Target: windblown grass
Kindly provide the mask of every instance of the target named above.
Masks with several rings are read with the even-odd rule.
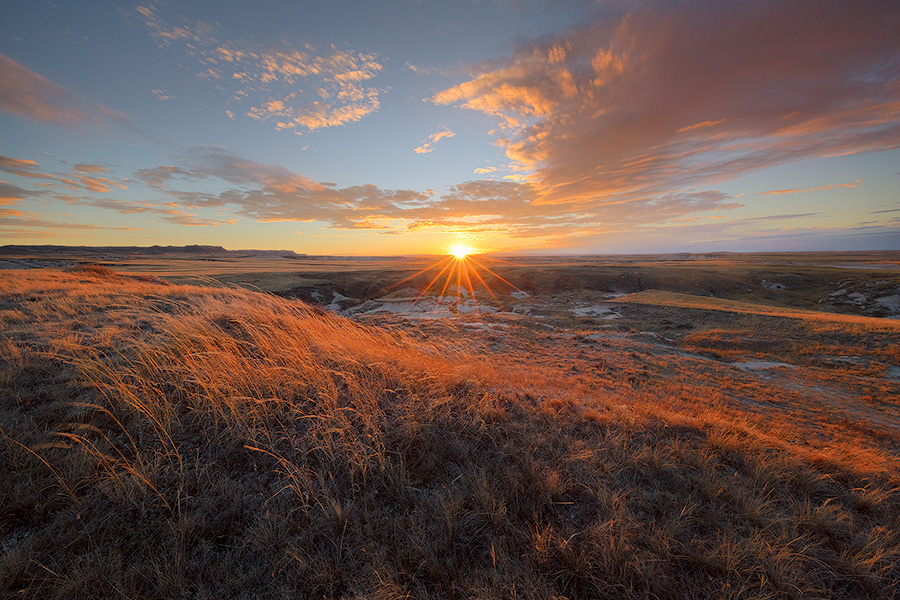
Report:
[[[449,340],[422,341],[391,330],[364,326],[307,306],[249,291],[164,285],[96,270],[6,272],[0,282],[0,434],[0,595],[11,598],[429,597],[445,598],[891,598],[900,593],[900,500],[897,493],[896,448],[886,445],[869,465],[847,458],[845,450],[803,452],[787,438],[734,414],[709,412],[705,396],[669,402],[659,394],[604,392],[468,351]]]

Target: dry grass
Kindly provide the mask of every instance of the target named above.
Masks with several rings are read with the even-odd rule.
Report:
[[[669,291],[649,290],[618,298],[618,302],[654,305],[760,315],[815,322],[824,324],[833,323],[858,325],[875,330],[900,331],[900,320],[896,320],[793,308],[764,305],[719,298],[703,297]]]
[[[848,458],[847,447],[792,443],[788,423],[773,428],[715,398],[708,388],[649,388],[622,380],[618,387],[592,386],[527,364],[467,351],[449,342],[415,339],[395,330],[360,325],[311,307],[248,291],[164,285],[96,270],[6,272],[0,281],[0,428],[0,595],[11,598],[429,597],[442,598],[892,598],[900,592],[900,503],[896,448],[864,439],[868,452]]]

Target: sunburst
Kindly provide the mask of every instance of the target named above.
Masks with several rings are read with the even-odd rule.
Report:
[[[497,303],[502,303],[483,277],[481,272],[488,273],[498,280],[514,289],[519,290],[519,288],[486,266],[484,261],[505,262],[498,259],[479,254],[478,249],[461,243],[450,246],[448,255],[427,267],[397,283],[398,285],[411,280],[429,271],[438,270],[436,274],[416,299],[415,303],[427,295],[430,291],[440,289],[437,301],[438,306],[447,298],[455,295],[457,307],[462,300],[464,289],[475,304],[475,310],[480,313],[475,288],[477,283],[484,288]],[[478,255],[479,259],[474,258]]]

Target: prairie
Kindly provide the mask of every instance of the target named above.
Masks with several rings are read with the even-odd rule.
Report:
[[[893,270],[836,268],[817,257],[782,265],[750,256],[721,263],[539,261],[490,267],[511,286],[485,276],[496,296],[476,292],[480,310],[438,318],[386,310],[385,295],[422,294],[428,261],[324,269],[204,271],[194,286],[180,270],[92,267],[0,271],[0,595],[11,598],[332,597],[357,598],[893,598],[900,593],[900,359],[898,320],[873,316],[875,302],[819,302],[840,290],[879,290],[866,298],[888,297],[898,278]],[[335,311],[292,298],[315,300],[314,291]],[[223,278],[279,294],[221,284]]]

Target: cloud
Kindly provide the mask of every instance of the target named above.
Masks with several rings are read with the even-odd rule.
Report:
[[[69,230],[111,230],[134,231],[139,229],[132,227],[110,227],[79,223],[52,221],[39,218],[35,213],[14,209],[0,209],[0,231],[16,231],[23,227],[28,228],[60,229]]]
[[[225,111],[231,119],[237,113],[258,121],[274,121],[276,129],[299,133],[356,122],[379,109],[381,90],[367,83],[378,75],[384,68],[379,55],[335,46],[320,50],[308,43],[298,46],[283,42],[274,46],[263,46],[238,40],[227,40],[215,26],[200,22],[175,26],[163,19],[155,2],[138,7],[137,12],[152,36],[162,48],[180,44],[185,53],[197,60],[198,77],[216,81],[216,86],[230,94],[229,103],[242,105],[242,109]],[[153,90],[162,99],[169,99],[163,90]]]
[[[185,167],[162,166],[155,169],[144,169],[136,173],[136,177],[151,183],[180,205],[187,208],[227,208],[242,216],[265,222],[278,221],[325,221],[337,228],[390,228],[385,219],[398,218],[410,205],[424,202],[430,194],[408,190],[383,190],[371,184],[339,188],[329,183],[320,183],[277,165],[255,162],[221,148],[199,147],[188,152]],[[179,190],[179,180],[205,180],[204,187],[212,187],[226,184],[224,191],[216,193]]]
[[[429,135],[425,142],[424,142],[418,147],[414,149],[414,152],[421,154],[430,153],[433,149],[433,145],[442,139],[456,136],[455,132],[448,130],[443,130]]]
[[[126,201],[115,198],[60,194],[56,189],[25,190],[16,187],[9,189],[10,205],[28,198],[48,199],[104,209],[126,217],[146,215],[185,226],[222,226],[235,224],[239,216],[262,222],[287,221],[325,223],[334,229],[375,231],[395,235],[418,231],[455,232],[520,239],[522,243],[542,246],[572,244],[584,239],[619,239],[624,232],[646,239],[674,228],[681,230],[680,239],[694,241],[693,231],[720,232],[716,235],[767,232],[786,222],[808,224],[819,213],[792,213],[732,220],[728,211],[742,206],[727,194],[718,191],[682,190],[637,198],[606,198],[592,202],[539,203],[541,189],[537,183],[505,180],[476,180],[459,183],[441,195],[429,190],[383,189],[371,184],[341,187],[329,182],[319,182],[281,166],[258,162],[220,147],[196,147],[181,155],[177,164],[137,170],[130,182],[138,188],[142,183],[156,197],[151,201]],[[91,178],[104,185],[113,185],[97,175],[61,174],[50,184],[90,191],[81,178]],[[23,159],[0,160],[0,167],[38,173],[39,164]],[[8,213],[18,227],[41,227],[38,219],[32,215],[28,224],[20,222],[26,215]],[[82,171],[98,171],[95,165],[80,163]],[[721,223],[711,230],[711,222]]]
[[[85,122],[101,124],[104,117],[133,128],[130,118],[123,113],[107,108],[100,104],[92,104],[75,96],[60,86],[0,53],[0,110],[29,120],[72,127]]]
[[[9,205],[16,204],[31,196],[37,195],[39,193],[34,191],[25,189],[15,185],[0,180],[0,205]]]
[[[712,191],[685,191],[660,195],[633,202],[611,202],[589,206],[582,204],[538,205],[539,189],[529,182],[478,180],[460,183],[440,196],[429,190],[390,190],[367,184],[341,188],[332,183],[318,182],[280,166],[253,161],[222,148],[200,147],[189,150],[177,166],[168,165],[136,172],[135,177],[166,196],[171,204],[189,210],[215,209],[264,222],[280,221],[323,222],[336,229],[373,230],[389,235],[424,230],[501,234],[509,237],[558,239],[649,223],[663,223],[689,215],[739,207],[728,194]]]
[[[106,167],[99,165],[88,164],[80,163],[82,164],[76,164],[73,168],[73,172],[83,174],[94,173],[102,173],[111,171]]]
[[[161,101],[167,101],[173,99],[173,96],[169,95],[167,91],[163,89],[154,89],[150,91]]]
[[[211,219],[201,218],[180,209],[171,203],[163,206],[147,202],[127,202],[108,198],[85,202],[83,204],[112,210],[120,214],[128,214],[151,213],[161,215],[162,220],[181,225],[190,226],[210,226],[235,225],[238,219]]]
[[[467,80],[432,96],[431,102],[476,110],[496,117],[500,126],[498,142],[511,160],[534,173],[539,204],[595,203],[607,200],[645,202],[648,198],[734,178],[746,172],[805,158],[883,150],[900,147],[900,5],[891,2],[777,1],[695,0],[683,2],[647,2],[625,4],[633,10],[613,18],[602,18],[545,41],[524,46],[515,55],[482,68]]]
[[[111,178],[97,176],[93,174],[109,172],[109,169],[101,165],[83,163],[75,165],[70,173],[58,172],[54,174],[39,171],[39,165],[36,161],[25,159],[17,159],[0,155],[0,170],[16,176],[32,179],[45,179],[49,181],[38,185],[48,188],[61,188],[69,190],[84,190],[92,192],[103,193],[109,192],[111,188],[128,189],[126,185]]]
[[[77,100],[63,88],[4,55],[0,55],[0,81],[4,81],[0,89],[0,110],[35,121],[59,124],[70,126],[79,122],[90,119],[88,114],[76,106]]]
[[[173,42],[184,42],[196,44],[212,43],[216,40],[213,36],[215,30],[215,26],[199,21],[192,25],[172,26],[160,17],[157,3],[151,2],[144,5],[140,5],[135,9],[150,32],[151,37],[161,46],[168,46]]]
[[[79,184],[88,191],[102,193],[108,193],[112,187],[115,187],[124,190],[129,189],[125,185],[108,178],[98,177],[81,176],[77,178]]]
[[[852,183],[842,184],[831,184],[817,187],[796,189],[794,188],[775,190],[770,190],[756,193],[758,195],[778,195],[800,193],[804,193],[812,191],[821,191],[839,188],[857,188],[862,180],[858,180]]]
[[[0,155],[0,170],[17,176],[35,179],[53,179],[54,175],[39,172],[38,169],[39,164],[36,161],[24,159],[16,159]]]
[[[486,174],[496,172],[500,170],[498,167],[481,167],[473,169],[474,174]]]
[[[95,174],[110,172],[108,168],[101,165],[82,163],[76,164],[70,173],[47,174],[39,171],[40,164],[35,161],[0,156],[0,171],[31,179],[49,178],[50,182],[37,184],[42,189],[27,189],[0,180],[0,206],[14,205],[30,199],[59,201],[74,205],[90,206],[113,211],[121,215],[144,214],[156,214],[164,221],[187,226],[211,226],[234,225],[238,219],[214,219],[200,217],[171,202],[162,205],[151,202],[132,202],[111,198],[98,198],[59,192],[59,188],[94,193],[108,193],[114,188],[124,190],[129,189],[122,182],[106,177],[100,177]],[[42,220],[34,214],[19,209],[3,208],[0,212],[0,229],[13,232],[18,237],[28,237],[22,228],[80,229],[110,229],[131,230],[131,227],[103,227]],[[206,173],[194,174],[185,169],[170,167],[155,168],[136,172],[136,178],[152,189],[164,190],[166,182],[175,177],[207,177]],[[233,165],[237,173],[229,177],[234,181],[243,181],[239,173],[241,166]]]

